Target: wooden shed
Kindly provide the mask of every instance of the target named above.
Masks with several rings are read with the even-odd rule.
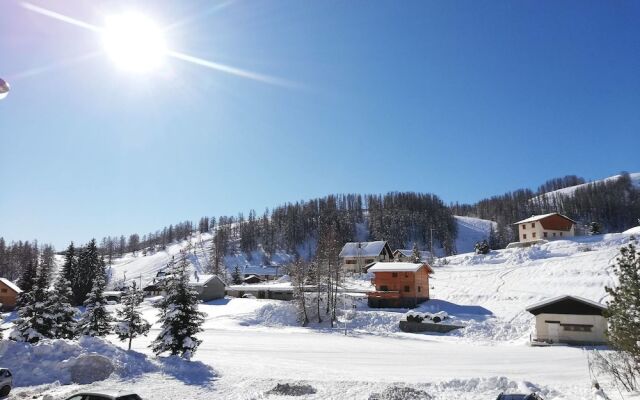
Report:
[[[535,332],[532,338],[532,342],[559,343],[582,345],[607,344],[606,334],[607,328],[607,322],[604,316],[605,306],[599,303],[576,296],[565,295],[548,299],[530,306],[526,310],[536,316]]]
[[[414,307],[418,304],[429,299],[429,275],[434,272],[431,267],[426,263],[388,262],[378,262],[369,267],[368,272],[375,274],[372,282],[375,286],[376,290],[368,293],[368,303],[370,307],[379,308]]]
[[[15,308],[18,295],[23,292],[18,286],[9,280],[5,278],[0,278],[0,303],[2,311],[10,311]]]

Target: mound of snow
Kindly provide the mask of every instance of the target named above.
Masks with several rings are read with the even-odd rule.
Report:
[[[640,226],[639,226],[628,229],[622,233],[626,234],[629,234],[640,235]]]
[[[134,352],[128,352],[102,339],[90,337],[83,337],[77,342],[62,340],[44,341],[35,345],[21,342],[7,341],[0,342],[0,365],[9,366],[14,374],[14,387],[39,385],[58,381],[62,384],[69,384],[73,382],[85,383],[99,379],[103,379],[114,373],[123,378],[136,376],[148,372],[156,371],[158,369],[145,355]],[[86,371],[82,371],[83,366],[97,369],[93,373],[88,375]]]

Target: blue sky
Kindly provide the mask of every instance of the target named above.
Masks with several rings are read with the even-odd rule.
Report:
[[[148,232],[177,221],[208,215],[235,214],[332,193],[379,193],[398,190],[436,193],[446,201],[468,202],[521,187],[534,187],[552,177],[575,173],[590,180],[640,168],[640,2],[545,1],[315,1],[116,1],[94,2],[32,0],[36,4],[99,26],[105,16],[132,7],[149,15],[164,26],[183,20],[165,34],[171,47],[195,56],[295,82],[297,87],[284,87],[241,78],[172,59],[162,70],[145,76],[118,70],[102,52],[101,38],[94,33],[23,9],[17,1],[5,0],[0,18],[0,76],[12,83],[12,94],[0,102],[0,235],[11,240],[36,238],[62,247],[70,240],[85,242],[92,237]]]

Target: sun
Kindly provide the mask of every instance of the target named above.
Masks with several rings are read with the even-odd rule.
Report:
[[[166,44],[161,30],[151,19],[135,12],[107,17],[102,34],[103,41],[107,53],[118,66],[125,70],[135,72],[146,72],[160,67],[163,63],[167,54]]]

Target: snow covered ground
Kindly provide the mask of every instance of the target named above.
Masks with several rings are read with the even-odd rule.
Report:
[[[312,324],[308,329],[297,326],[292,303],[271,300],[245,299],[224,299],[200,305],[207,317],[201,338],[203,342],[194,359],[199,368],[211,367],[210,379],[190,380],[189,373],[177,373],[162,369],[146,347],[159,331],[155,324],[149,337],[134,340],[133,349],[148,361],[149,371],[135,374],[116,373],[108,380],[81,387],[82,389],[119,388],[134,390],[147,399],[191,399],[218,398],[231,399],[290,398],[267,393],[279,383],[301,383],[311,385],[316,391],[303,397],[313,399],[366,399],[393,386],[406,386],[423,391],[438,399],[493,399],[503,390],[539,390],[546,399],[592,399],[585,349],[570,347],[530,347],[527,341],[533,325],[533,317],[524,311],[525,307],[545,298],[561,294],[573,294],[597,301],[606,301],[605,286],[613,284],[611,267],[620,247],[630,240],[631,234],[610,234],[557,241],[529,248],[494,251],[486,255],[464,254],[448,257],[446,265],[436,267],[431,283],[433,299],[419,307],[424,311],[444,310],[467,327],[447,335],[409,334],[398,331],[398,322],[407,310],[371,310],[364,299],[355,298],[357,309],[348,323],[348,335],[344,335],[344,324],[332,330],[325,325]],[[78,389],[78,385],[56,385],[52,382],[37,381],[45,385],[16,388],[16,393],[25,397],[45,392],[60,397]],[[136,264],[136,273],[152,271],[161,263],[158,255],[144,257],[144,267],[139,262],[126,264],[130,267]],[[615,400],[619,398],[614,386],[603,377],[599,377],[608,395]],[[144,314],[149,320],[156,321],[155,311],[149,303],[145,303]],[[352,282],[365,288],[367,279]],[[125,346],[113,337],[108,337],[116,346]],[[0,353],[0,365],[7,359]]]
[[[615,175],[610,177],[595,181],[590,182],[583,184],[568,187],[545,193],[544,196],[551,200],[555,198],[556,195],[571,196],[577,189],[586,187],[590,184],[602,182],[614,181],[620,178],[622,175]],[[634,173],[630,173],[629,175],[634,186],[640,188],[640,172],[636,172]]]

